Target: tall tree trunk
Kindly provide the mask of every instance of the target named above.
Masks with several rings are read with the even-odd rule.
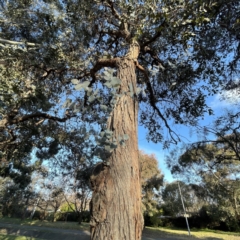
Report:
[[[78,224],[81,225],[82,223],[83,216],[83,212],[81,211],[76,212],[79,214],[77,214],[78,218]]]
[[[138,44],[130,46],[130,50],[125,58],[122,58],[117,61],[117,75],[121,80],[120,92],[122,96],[118,98],[114,109],[108,121],[108,129],[113,131],[114,138],[118,139],[118,137],[127,134],[130,138],[125,142],[125,146],[120,145],[114,150],[109,159],[109,165],[99,164],[94,171],[92,180],[94,181],[93,186],[94,186],[91,207],[92,216],[90,221],[91,231],[91,240],[140,240],[143,226],[143,219],[141,211],[141,190],[138,151],[138,138],[137,134],[138,120],[138,103],[136,97],[129,94],[131,88],[136,94],[136,84],[135,61],[139,52]]]
[[[30,196],[28,195],[25,203],[25,207],[21,220],[24,220],[26,217],[28,211],[28,207],[29,201]]]
[[[238,202],[237,197],[235,191],[233,193],[233,199],[232,203],[235,214],[235,218],[239,221],[240,217],[239,218],[238,204],[237,205]]]

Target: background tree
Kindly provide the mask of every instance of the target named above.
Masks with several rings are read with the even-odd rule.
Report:
[[[235,132],[234,136],[230,135],[222,136],[215,140],[210,140],[211,143],[206,143],[205,141],[196,143],[189,146],[186,150],[175,162],[172,166],[172,172],[178,175],[185,176],[188,181],[198,183],[202,190],[198,192],[203,199],[205,199],[205,205],[210,216],[217,221],[221,221],[236,229],[239,219],[239,186],[239,166],[238,154],[234,154],[237,149],[235,144],[237,144],[235,136],[239,135]]]
[[[25,188],[22,188],[22,186],[14,183],[11,179],[7,178],[5,179],[1,179],[1,196],[0,200],[2,215],[5,216],[17,217],[22,218],[22,219],[26,217],[27,213],[27,208],[29,207],[36,197],[36,192],[29,186]]]
[[[91,239],[117,238],[140,239],[142,230],[141,201],[137,136],[138,115],[142,124],[149,130],[148,139],[156,142],[163,141],[166,148],[171,141],[175,143],[180,139],[170,126],[169,120],[181,124],[196,124],[196,119],[211,111],[205,104],[206,95],[215,93],[219,87],[224,87],[228,75],[235,76],[239,62],[239,25],[238,21],[239,1],[202,2],[197,0],[180,3],[174,0],[162,1],[149,0],[143,1],[74,1],[26,1],[0,1],[1,15],[1,62],[2,86],[0,128],[1,134],[1,157],[8,168],[9,162],[19,158],[17,154],[30,153],[32,148],[30,143],[35,142],[42,148],[41,141],[56,148],[57,137],[53,129],[62,129],[65,121],[86,121],[100,125],[102,130],[102,143],[106,149],[103,161],[93,172],[92,183],[94,187],[92,204]],[[163,134],[165,128],[171,137],[164,141]],[[58,111],[58,105],[63,105],[64,111]],[[64,105],[62,99],[67,99]]]
[[[49,198],[49,204],[52,208],[55,214],[57,211],[60,207],[64,200],[64,196],[62,188],[57,187],[55,186],[51,186],[52,190],[50,197],[49,195],[50,200]]]
[[[67,132],[63,140],[59,144],[61,151],[51,159],[46,160],[52,171],[49,171],[49,175],[58,182],[58,186],[61,186],[62,192],[65,200],[69,205],[69,206],[76,214],[80,224],[81,224],[82,220],[82,215],[83,213],[89,205],[91,194],[90,177],[94,168],[95,164],[99,159],[105,155],[106,151],[101,145],[97,145],[95,141],[101,140],[101,137],[97,137],[97,132],[92,127],[88,127],[84,124],[73,132]]]
[[[65,201],[67,204],[70,211],[75,212],[78,220],[78,223],[81,224],[83,220],[83,216],[86,210],[89,210],[89,206],[91,198],[91,194],[90,181],[89,183],[90,178],[89,169],[83,168],[85,169],[79,169],[79,165],[78,168],[75,168],[75,175],[68,175],[68,177],[63,178],[62,184],[64,185],[64,197]],[[67,180],[68,184],[65,183]],[[85,172],[88,171],[88,173]]]
[[[158,162],[155,155],[151,154],[151,155],[147,154],[142,151],[139,151],[140,169],[141,177],[142,191],[142,195],[143,213],[145,218],[153,216],[154,213],[158,212],[158,205],[160,196],[159,195],[159,190],[162,185],[163,187],[163,174],[161,174],[160,170],[158,167]]]
[[[171,216],[181,216],[185,213],[183,213],[183,208],[179,191],[178,182],[176,181],[171,183],[167,183],[163,190],[162,191],[162,197],[163,203],[162,207],[164,212],[164,215]],[[186,211],[189,212],[192,210],[193,204],[193,195],[192,191],[191,186],[186,184],[183,182],[179,181],[179,185],[180,185]]]
[[[205,133],[205,138],[204,140],[199,142],[200,145],[206,143],[212,143],[212,145],[217,147],[220,151],[218,155],[219,156],[215,156],[217,161],[220,162],[223,160],[227,160],[240,161],[239,145],[240,137],[240,127],[239,123],[240,115],[239,106],[235,106],[232,110],[226,110],[224,114],[218,117],[212,124],[212,126],[206,127],[202,130],[202,129],[199,130]],[[215,139],[210,139],[211,134],[215,136]]]

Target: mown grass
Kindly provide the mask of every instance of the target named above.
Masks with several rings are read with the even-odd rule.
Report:
[[[40,240],[42,239],[37,238],[22,236],[18,236],[8,235],[0,234],[0,240]]]
[[[84,222],[80,225],[76,222],[53,222],[37,220],[33,220],[27,219],[23,220],[15,218],[3,217],[0,218],[0,223],[5,223],[18,224],[22,226],[36,226],[54,228],[68,229],[79,230],[88,231],[89,229],[89,224]]]
[[[176,236],[176,240],[177,238],[178,240],[177,235],[185,236],[186,239],[208,239],[235,240],[240,240],[240,233],[234,232],[226,232],[214,230],[204,229],[198,230],[200,229],[191,229],[191,236],[188,235],[188,233],[187,229],[185,230],[181,229],[165,228],[155,228],[147,227],[147,230],[149,230],[156,235],[160,234],[163,235],[164,233],[170,235]]]
[[[226,232],[214,230],[204,229],[198,230],[200,229],[191,229],[191,236],[188,236],[188,232],[187,230],[172,228],[160,228],[146,227],[144,232],[153,237],[160,237],[165,238],[171,237],[175,239],[193,239],[216,240],[240,240],[240,233],[234,232]],[[17,224],[23,226],[36,226],[54,228],[68,229],[79,230],[89,231],[89,223],[83,223],[80,225],[75,222],[50,222],[46,221],[34,220],[27,219],[23,220],[15,218],[1,217],[0,222],[5,223]],[[13,240],[11,239],[23,240],[28,239],[34,240],[37,238],[22,237],[24,238],[14,238],[14,236],[6,235],[13,238],[1,238],[2,235],[0,235],[0,239]]]

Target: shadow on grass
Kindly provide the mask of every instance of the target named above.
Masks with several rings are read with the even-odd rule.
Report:
[[[82,231],[78,230],[58,229],[51,228],[47,227],[31,226],[25,226],[14,224],[0,223],[0,234],[13,235],[11,236],[7,236],[3,239],[7,239],[11,240],[16,238],[10,238],[13,236],[24,236],[28,239],[33,239],[38,238],[36,239],[57,240],[89,240],[90,238],[89,233]],[[2,239],[1,237],[0,235],[0,239]],[[22,238],[25,240],[26,238]]]
[[[0,233],[0,239],[3,240],[43,240],[41,239],[33,238],[31,237],[19,236],[5,235],[1,235]]]
[[[189,236],[187,231],[186,230],[186,234],[178,233],[172,233],[160,230],[161,229],[157,229],[145,228],[143,231],[143,240],[168,240],[183,239],[200,240],[198,239],[205,240],[222,240],[225,238],[213,237],[198,237],[191,235]],[[191,233],[194,234],[194,233],[195,232]]]
[[[11,218],[0,218],[0,229],[4,228],[9,231],[4,234],[10,234],[21,235],[29,237],[29,239],[34,238],[59,240],[69,240],[67,239],[76,240],[74,239],[88,240],[90,239],[89,232],[89,223],[84,223],[81,225],[79,225],[75,222],[52,222],[36,220],[31,220],[27,219],[23,221],[19,219]],[[240,235],[236,233],[229,233],[217,231],[210,230],[206,230],[202,231],[197,229],[191,230],[192,234],[202,232],[204,236],[188,236],[187,230],[185,235],[183,232],[167,232],[167,228],[162,229],[150,228],[146,227],[143,232],[143,240],[173,240],[177,239],[210,240],[220,240],[227,239],[226,234],[228,234],[240,239]],[[212,232],[213,233],[225,235],[223,238],[220,236],[215,237],[207,236],[208,232],[210,236]],[[182,229],[175,229],[172,228],[168,230],[184,231]],[[8,239],[11,240],[11,238]]]
[[[5,218],[0,218],[0,223],[17,224],[21,225],[22,226],[35,226],[52,228],[69,229],[87,231],[89,231],[89,223],[82,222],[82,224],[80,225],[76,222],[62,222],[64,221],[53,222],[45,220],[32,220],[28,219],[22,220],[17,218],[3,217]]]

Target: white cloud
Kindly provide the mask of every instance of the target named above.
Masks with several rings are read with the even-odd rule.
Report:
[[[221,92],[223,93],[218,93],[211,102],[210,105],[213,108],[230,107],[235,105],[240,104],[240,89],[238,88],[233,90],[228,90]]]

